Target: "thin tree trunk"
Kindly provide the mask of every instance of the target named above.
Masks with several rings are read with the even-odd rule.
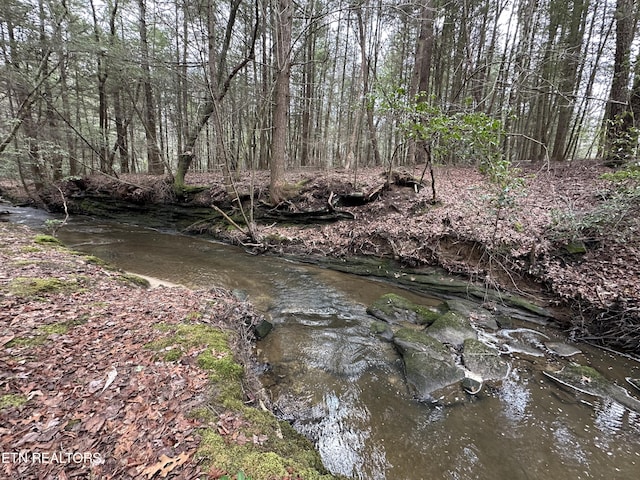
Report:
[[[382,163],[379,150],[375,125],[373,115],[373,107],[372,102],[368,100],[369,90],[369,81],[370,69],[369,60],[367,55],[366,34],[361,10],[359,7],[356,12],[358,27],[361,58],[362,80],[362,107],[366,117],[370,144],[373,151],[375,165],[381,165]]]
[[[275,83],[273,121],[273,134],[270,164],[270,202],[275,205],[286,199],[284,188],[285,181],[284,174],[287,161],[287,143],[290,88],[290,74],[291,64],[290,53],[292,38],[293,6],[292,0],[277,0],[276,7],[276,30],[275,53]]]
[[[141,47],[141,65],[144,96],[144,123],[147,149],[148,173],[157,175],[164,173],[164,167],[158,145],[156,113],[153,88],[151,81],[151,74],[149,56],[149,47],[147,35],[146,8],[146,0],[138,0],[139,14],[139,24]]]

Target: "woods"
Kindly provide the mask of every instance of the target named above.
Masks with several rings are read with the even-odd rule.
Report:
[[[636,157],[639,71],[638,46],[634,41],[640,8],[632,0],[605,1],[458,0],[447,2],[428,0],[403,4],[378,0],[310,0],[303,4],[272,0],[188,1],[9,0],[0,7],[2,89],[0,117],[2,177],[19,178],[36,191],[49,181],[94,172],[172,174],[178,194],[190,169],[200,172],[223,171],[228,182],[234,170],[271,169],[272,202],[282,200],[283,169],[303,166],[324,169],[423,163],[425,150],[406,134],[407,109],[388,108],[400,91],[407,106],[422,103],[448,119],[465,114],[481,114],[501,124],[500,155],[507,161],[569,161],[600,156],[613,165],[624,165]],[[443,164],[473,164],[482,160],[471,151],[464,154],[454,149],[436,159]],[[439,138],[435,135],[430,148],[438,148]]]

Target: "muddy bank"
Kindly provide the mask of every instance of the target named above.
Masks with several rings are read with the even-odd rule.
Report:
[[[154,226],[174,227],[190,233],[207,234],[224,241],[242,245],[254,251],[305,257],[334,264],[358,257],[396,261],[395,275],[415,274],[415,269],[437,266],[479,286],[516,293],[551,311],[576,338],[630,352],[640,353],[640,337],[637,332],[640,321],[640,245],[637,206],[618,205],[625,215],[613,214],[617,186],[601,177],[609,170],[596,164],[577,164],[555,168],[522,169],[523,187],[504,198],[473,168],[440,168],[436,170],[437,203],[431,202],[431,188],[419,188],[420,167],[390,176],[381,169],[350,171],[289,171],[288,176],[290,201],[275,207],[267,204],[268,173],[262,171],[238,175],[234,194],[230,196],[219,175],[192,175],[186,179],[192,187],[182,198],[174,198],[168,179],[128,175],[122,184],[96,177],[68,181],[62,186],[70,211],[103,216],[143,213]],[[62,209],[62,197],[56,189],[42,196],[51,208]]]

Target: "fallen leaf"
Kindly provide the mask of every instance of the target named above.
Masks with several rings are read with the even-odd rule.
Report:
[[[110,370],[107,373],[105,384],[102,389],[103,393],[113,382],[117,376],[117,372],[116,368],[112,366]]]
[[[145,468],[142,472],[143,475],[147,475],[149,479],[159,472],[160,476],[164,478],[175,468],[185,463],[191,454],[184,452],[176,457],[172,458],[164,454],[160,456],[160,461],[155,464]]]
[[[85,429],[91,433],[95,433],[99,432],[103,425],[106,419],[103,415],[97,414],[88,420],[85,424]]]

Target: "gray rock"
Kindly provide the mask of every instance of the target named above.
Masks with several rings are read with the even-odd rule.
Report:
[[[423,331],[419,331],[407,328],[401,328],[394,336],[393,341],[402,356],[405,367],[405,372],[407,381],[417,398],[424,401],[433,399],[432,394],[438,390],[461,381],[464,377],[464,371],[460,366],[456,365],[450,351],[441,343]]]
[[[449,309],[458,313],[465,317],[469,318],[472,323],[490,330],[496,330],[500,327],[497,322],[496,317],[493,313],[486,309],[471,301],[462,299],[452,299],[450,300],[446,300],[445,303]]]
[[[482,378],[478,375],[473,374],[469,375],[469,374],[465,376],[462,382],[463,389],[468,393],[472,395],[477,395],[482,389],[484,384]]]
[[[592,367],[575,364],[571,364],[566,366],[561,370],[557,372],[542,372],[548,377],[560,384],[567,386],[579,392],[609,400],[610,399],[614,400],[628,408],[640,413],[640,400],[630,395],[626,389],[614,383],[605,377]]]
[[[437,308],[420,305],[414,303],[404,297],[394,294],[385,294],[367,308],[367,313],[387,322],[392,323],[397,323],[408,322],[420,325],[430,325],[442,314]]]
[[[500,352],[494,348],[490,347],[479,341],[474,339],[466,339],[464,343],[462,356],[465,367],[470,371],[478,375],[485,380],[503,380],[508,375],[510,368],[510,364],[500,356]]]
[[[551,353],[563,357],[570,357],[574,355],[582,353],[580,349],[565,343],[561,342],[545,342],[544,345],[549,351]]]
[[[268,321],[264,319],[263,319],[261,323],[260,323],[254,327],[254,332],[258,340],[259,339],[263,339],[269,334],[273,327],[273,324]]]
[[[626,381],[631,385],[637,390],[640,391],[640,378],[638,378],[626,377]]]
[[[440,342],[450,344],[456,347],[461,347],[466,339],[477,339],[477,333],[473,328],[469,320],[456,312],[450,311],[440,317],[430,326],[426,330],[427,333]]]

